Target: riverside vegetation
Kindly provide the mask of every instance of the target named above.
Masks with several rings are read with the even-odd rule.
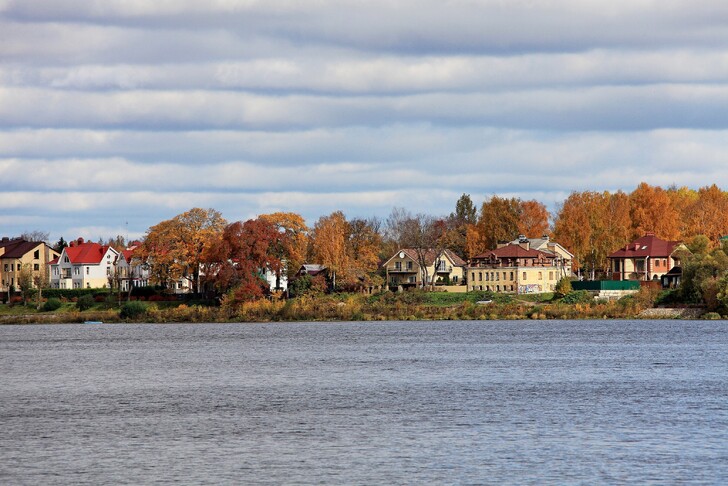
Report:
[[[385,292],[370,295],[359,293],[342,293],[328,294],[312,292],[290,299],[263,299],[242,303],[226,295],[220,302],[138,301],[120,302],[115,294],[101,295],[89,299],[83,296],[64,302],[57,298],[49,298],[40,310],[21,304],[3,306],[0,312],[0,323],[74,323],[87,321],[165,323],[321,321],[444,320],[583,319],[635,318],[644,310],[671,299],[671,293],[646,288],[633,295],[610,301],[595,299],[587,292],[566,290],[563,294],[510,295],[486,292],[453,293],[416,290],[401,293]]]

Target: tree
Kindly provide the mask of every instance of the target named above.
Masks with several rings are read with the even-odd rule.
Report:
[[[529,238],[538,238],[549,233],[549,214],[545,206],[541,203],[535,200],[529,200],[520,202],[520,215],[518,229],[519,234],[524,235]]]
[[[421,280],[424,287],[434,285],[434,280],[430,278],[428,267],[433,264],[433,260],[439,256],[444,247],[446,228],[446,224],[444,220],[435,218],[431,216],[423,214],[419,214],[409,218],[402,222],[402,247],[414,250],[420,270]],[[436,267],[438,262],[434,261]]]
[[[39,311],[42,306],[42,291],[49,285],[48,266],[41,264],[38,271],[34,271],[32,279],[33,280],[33,284],[37,291],[36,294],[36,307]]]
[[[17,278],[17,284],[20,289],[23,300],[23,305],[26,305],[29,291],[33,288],[33,273],[31,264],[24,264],[21,268],[20,272]]]
[[[68,244],[61,235],[58,241],[53,247],[53,248],[56,252],[61,253],[65,247],[66,248]]]
[[[166,286],[171,279],[187,278],[196,292],[200,292],[200,274],[202,270],[202,256],[206,246],[219,236],[227,223],[218,211],[211,209],[194,208],[169,220],[164,221],[150,228],[147,232],[146,237],[137,254],[151,266],[151,277],[158,283]]]
[[[716,243],[723,236],[728,235],[728,195],[714,184],[710,186],[701,188],[697,191],[697,198],[691,206],[688,218],[691,234],[702,234],[707,236],[711,241]]]
[[[261,217],[243,222],[237,222],[227,225],[219,236],[205,250],[203,257],[207,269],[206,278],[221,294],[232,290],[236,301],[246,301],[261,297],[267,289],[267,283],[262,276],[262,270],[268,269],[274,272],[280,272],[282,263],[278,256],[281,234],[273,223]]]
[[[368,287],[370,287],[382,284],[381,278],[377,278],[374,274],[378,268],[382,246],[382,238],[378,230],[378,220],[373,218],[369,219],[355,218],[349,222],[348,249],[350,265],[356,279]]]
[[[337,211],[327,216],[322,216],[315,224],[311,234],[311,245],[313,258],[328,269],[332,277],[334,289],[337,285],[337,275],[345,280],[350,276],[345,273],[350,270],[350,259],[347,244],[350,232],[350,227],[342,211]]]
[[[633,238],[644,236],[647,232],[652,232],[659,238],[670,240],[677,240],[681,235],[679,215],[673,206],[670,197],[667,192],[660,187],[654,187],[642,182],[630,195],[630,216],[633,227]]]
[[[447,223],[447,230],[445,236],[445,246],[463,258],[469,258],[468,245],[468,228],[477,222],[477,210],[468,194],[464,194],[457,200],[455,212],[450,214],[446,221]]]
[[[40,230],[34,230],[32,231],[26,231],[21,234],[20,238],[26,241],[33,242],[48,242],[49,236],[49,232],[45,232]]]
[[[302,216],[298,214],[289,212],[278,212],[276,213],[261,215],[260,218],[273,224],[282,236],[279,240],[275,250],[278,259],[285,262],[285,269],[287,273],[288,280],[291,281],[301,265],[305,263],[308,243],[307,235],[309,230]]]
[[[499,241],[510,241],[518,235],[521,215],[521,201],[516,198],[505,199],[495,195],[482,204],[478,221],[475,226],[470,226],[468,230],[468,240],[467,245],[469,254],[472,256],[497,247]]]

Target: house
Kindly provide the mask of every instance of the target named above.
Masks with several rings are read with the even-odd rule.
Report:
[[[139,246],[136,242],[119,253],[115,263],[115,280],[118,280],[115,284],[121,290],[125,292],[131,288],[148,286],[150,274],[149,266],[138,257],[134,256],[134,251]]]
[[[468,280],[467,285],[468,290],[484,290],[496,292],[519,293],[540,293],[553,291],[556,284],[563,274],[564,268],[559,256],[551,252],[533,249],[526,244],[518,244],[510,243],[476,256],[471,259],[467,267]]]
[[[464,269],[466,262],[449,249],[438,251],[430,249],[423,251],[423,259],[426,264],[427,281],[425,285],[464,285]],[[424,273],[421,267],[418,251],[412,248],[406,248],[400,250],[382,265],[385,269],[387,285],[391,288],[396,288],[400,286],[404,288],[419,287],[423,286]]]
[[[19,278],[23,268],[29,269],[33,276],[42,276],[46,270],[48,262],[57,257],[58,253],[43,242],[33,242],[18,238],[3,237],[0,241],[0,289],[3,293],[19,291]]]
[[[680,241],[669,241],[658,238],[652,233],[647,233],[646,235],[628,244],[624,247],[608,255],[610,272],[613,280],[639,280],[644,281],[661,280],[672,268],[680,266],[680,259],[678,255],[681,251],[689,251]],[[673,284],[678,276],[676,270],[667,277]]]
[[[550,239],[549,235],[544,234],[541,238],[527,238],[523,235],[519,235],[517,239],[507,243],[498,244],[498,248],[510,244],[517,244],[522,246],[527,249],[532,249],[555,255],[554,263],[559,269],[559,273],[560,277],[572,277],[572,263],[575,256],[560,244]]]
[[[297,276],[311,275],[311,278],[321,274],[326,275],[328,269],[324,265],[318,264],[304,264],[298,269]]]
[[[52,288],[110,288],[116,273],[115,264],[119,256],[119,252],[110,246],[87,242],[82,238],[70,242],[68,247],[64,248],[59,257],[49,263],[50,269],[50,282]]]

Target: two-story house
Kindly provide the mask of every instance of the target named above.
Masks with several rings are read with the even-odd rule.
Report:
[[[134,255],[135,246],[132,246],[120,252],[119,253],[115,265],[115,279],[119,289],[125,292],[134,287],[144,287],[149,285],[149,266],[145,264],[142,260]]]
[[[646,281],[659,280],[674,267],[680,267],[679,250],[687,252],[687,247],[679,241],[670,241],[657,238],[654,233],[647,233],[646,235],[628,244],[624,247],[608,255],[610,272],[613,280],[639,280]]]
[[[43,242],[33,242],[18,238],[12,239],[4,236],[0,241],[0,280],[1,284],[0,291],[5,292],[19,291],[19,280],[21,272],[25,269],[29,270],[32,276],[47,279],[44,273],[47,269],[47,263],[57,257],[58,253]]]
[[[524,244],[508,244],[474,257],[469,261],[467,268],[468,281],[467,286],[469,291],[476,290],[486,290],[495,292],[516,293],[540,293],[553,291],[555,285],[562,276],[563,269],[554,253],[529,248]]]
[[[555,266],[559,267],[559,273],[560,277],[572,277],[572,263],[574,258],[573,254],[560,244],[550,239],[549,235],[544,235],[540,238],[527,238],[523,235],[519,235],[517,239],[507,243],[499,243],[498,248],[510,244],[517,244],[527,249],[532,249],[541,251],[547,253],[553,254],[555,258],[554,261]]]
[[[391,288],[396,288],[400,286],[404,288],[421,287],[427,285],[460,285],[464,283],[464,269],[466,262],[448,248],[441,251],[427,250],[423,254],[426,265],[426,273],[421,266],[417,250],[410,248],[400,250],[384,263],[387,285]],[[423,282],[426,277],[428,282]]]
[[[119,255],[118,251],[109,246],[84,241],[82,237],[70,243],[68,247],[64,248],[59,257],[49,263],[51,288],[108,288],[115,277],[115,264]]]

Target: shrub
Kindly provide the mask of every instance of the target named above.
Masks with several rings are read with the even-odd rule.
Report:
[[[584,290],[580,290],[576,291],[572,291],[568,293],[563,297],[562,302],[569,304],[583,304],[590,303],[594,300],[591,295],[588,291]]]
[[[571,281],[568,277],[562,277],[555,286],[554,291],[554,295],[558,298],[562,298],[569,294],[573,290],[572,286]]]
[[[84,311],[89,309],[95,305],[95,300],[93,296],[89,294],[79,296],[76,302],[76,306],[79,311]]]
[[[49,298],[43,305],[41,310],[45,312],[54,311],[60,308],[62,304],[60,300],[56,298]]]
[[[132,318],[136,318],[143,315],[147,312],[147,306],[144,302],[138,301],[130,301],[123,304],[120,311],[120,317],[125,319]]]

